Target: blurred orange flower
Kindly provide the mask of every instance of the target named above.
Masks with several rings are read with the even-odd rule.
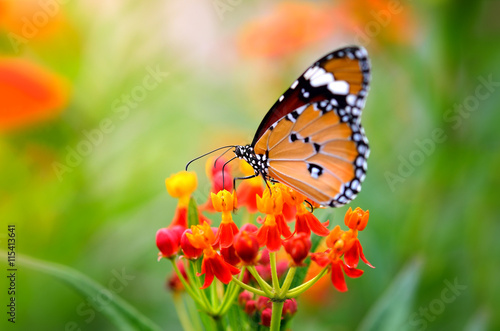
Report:
[[[270,13],[254,21],[249,22],[243,27],[238,38],[240,51],[246,56],[263,57],[282,57],[288,54],[297,52],[299,50],[326,38],[330,37],[334,31],[336,19],[336,15],[331,5],[326,3],[317,3],[294,1],[296,2],[281,2],[272,7]]]
[[[53,36],[69,26],[66,18],[64,5],[58,1],[23,0],[24,1],[12,0],[0,0],[0,26],[10,33],[9,39],[13,38],[17,41],[23,43],[33,40],[44,40]]]
[[[54,118],[67,106],[69,97],[69,88],[62,78],[55,74],[27,60],[18,58],[0,58],[0,131],[6,131],[23,127]]]
[[[351,19],[344,22],[351,24],[347,28],[354,31],[356,38],[356,42],[367,46],[373,40],[383,43],[400,43],[404,44],[410,42],[414,38],[415,28],[415,22],[412,11],[407,2],[388,0],[353,0],[349,1],[343,0],[341,6],[341,10]]]

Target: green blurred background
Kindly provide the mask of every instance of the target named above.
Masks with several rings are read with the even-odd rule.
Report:
[[[1,250],[6,250],[7,224],[16,224],[16,253],[69,266],[107,286],[119,271],[130,277],[118,294],[165,330],[181,329],[164,281],[171,268],[166,262],[156,263],[155,231],[171,222],[176,202],[165,192],[164,179],[184,166],[193,157],[221,145],[250,142],[260,120],[276,99],[309,64],[329,51],[348,44],[363,44],[370,54],[373,68],[372,85],[362,119],[371,145],[368,175],[360,195],[349,205],[370,210],[370,223],[360,236],[367,258],[377,267],[355,280],[348,280],[349,292],[341,294],[328,287],[326,300],[301,301],[292,329],[347,330],[362,328],[373,313],[387,306],[386,324],[378,329],[411,330],[500,329],[500,259],[498,210],[500,177],[500,141],[498,135],[500,92],[500,1],[396,1],[376,0],[288,2],[220,0],[130,1],[70,1],[0,0],[0,61],[9,69],[12,58],[23,59],[20,67],[31,82],[24,85],[0,76],[0,88],[10,92],[8,85],[26,86],[26,100],[6,92],[0,95],[0,230]],[[87,301],[63,283],[18,263],[16,328],[24,330],[63,330],[73,321],[83,330],[106,330],[115,328],[98,310],[91,313]],[[196,200],[204,203],[209,187],[202,161],[194,166],[200,182]],[[2,325],[6,326],[7,283],[1,275]],[[320,211],[338,225],[348,207]],[[54,96],[40,109],[32,84]],[[409,285],[400,285],[397,275],[409,264]],[[24,113],[13,121],[7,108]]]

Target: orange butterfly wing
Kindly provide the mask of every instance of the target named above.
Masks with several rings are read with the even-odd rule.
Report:
[[[353,122],[343,122],[336,110],[324,111],[317,102],[302,107],[296,110],[293,116],[286,116],[270,127],[258,141],[254,148],[256,154],[267,154],[268,160],[268,176],[293,188],[314,201],[324,206],[338,206],[346,203],[353,199],[359,191],[361,183],[364,179],[366,170],[366,159],[368,152],[368,143],[361,126]]]

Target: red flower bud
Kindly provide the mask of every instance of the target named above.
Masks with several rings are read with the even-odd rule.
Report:
[[[271,308],[265,308],[261,315],[261,323],[263,326],[270,327],[271,324],[272,310]]]
[[[257,303],[257,309],[261,311],[262,311],[267,308],[272,308],[272,303],[270,299],[262,296],[258,298]]]
[[[266,246],[262,251],[261,256],[259,260],[259,264],[264,265],[269,265],[270,262],[269,251]]]
[[[259,251],[259,244],[256,235],[252,232],[247,231],[242,229],[234,238],[234,243],[233,245],[238,255],[245,264],[250,265],[254,265],[256,261]]]
[[[245,313],[251,316],[252,315],[256,312],[257,308],[256,307],[256,301],[254,300],[248,300],[245,305],[244,312],[245,310]]]
[[[156,236],[156,245],[160,251],[158,254],[160,260],[163,256],[165,258],[169,258],[177,254],[179,247],[180,240],[179,231],[175,230],[172,228],[162,228],[157,231]]]
[[[311,241],[308,234],[304,233],[298,233],[298,234],[284,242],[284,246],[286,251],[292,259],[294,265],[300,266],[307,257],[311,248]]]
[[[283,317],[287,318],[292,316],[296,313],[297,309],[297,303],[295,299],[289,299],[284,302],[282,313]]]
[[[173,272],[173,274],[168,278],[167,283],[168,288],[174,292],[179,292],[185,289],[182,283],[177,274],[177,273]],[[188,280],[183,261],[179,260],[176,264],[184,279],[188,282]]]
[[[185,257],[188,259],[195,259],[199,258],[202,254],[203,253],[203,249],[199,249],[193,246],[186,235],[186,233],[192,234],[192,230],[188,229],[182,234],[180,244]]]
[[[252,299],[253,295],[249,291],[245,290],[240,293],[238,298],[238,302],[240,306],[245,307],[246,303],[250,300]]]

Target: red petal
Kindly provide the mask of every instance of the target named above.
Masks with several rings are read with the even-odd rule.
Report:
[[[308,226],[312,231],[314,233],[319,236],[327,236],[330,232],[313,214],[309,213],[305,215]]]
[[[239,231],[237,227],[234,223],[230,222],[232,223],[221,223],[218,229],[214,243],[219,243],[221,248],[225,248],[230,247],[233,243],[234,235]]]
[[[265,224],[258,230],[257,234],[257,238],[260,246],[262,246],[266,245],[267,241],[268,234],[269,230],[269,226]]]
[[[174,217],[170,225],[171,226],[179,225],[185,228],[189,227],[188,226],[187,215],[187,208],[185,207],[177,207],[175,211]]]
[[[280,230],[280,235],[283,235],[285,238],[286,239],[292,236],[293,234],[290,229],[286,223],[286,222],[283,215],[277,215],[276,218],[276,222],[278,226],[279,232]]]
[[[297,215],[296,219],[295,230],[296,233],[305,233],[309,236],[311,232],[304,214],[299,214],[301,215]]]
[[[269,227],[269,228],[267,236],[267,240],[266,245],[269,251],[273,252],[274,251],[278,251],[281,247],[281,235],[278,226]]]
[[[202,260],[201,271],[200,273],[197,272],[196,274],[198,277],[206,273],[206,260],[205,258]]]
[[[341,263],[342,267],[347,276],[351,278],[356,278],[361,276],[364,272],[364,271],[359,269],[353,268],[351,268],[343,263],[342,261]]]
[[[338,291],[343,292],[348,291],[341,265],[340,266],[341,262],[335,262],[337,263],[332,263],[331,275],[331,279],[334,286]]]
[[[214,275],[213,271],[212,260],[211,258],[206,258],[208,259],[204,259],[202,265],[202,273],[203,271],[203,264],[207,263],[206,264],[206,270],[204,283],[202,287],[199,289],[204,289],[211,285],[211,284],[213,281]]]
[[[361,245],[358,240],[359,249],[359,253],[362,261],[370,267],[372,268],[376,268],[368,262],[363,253],[363,250]]]
[[[311,260],[315,262],[321,267],[325,267],[331,262],[328,257],[326,252],[318,252],[320,253],[315,253],[311,254]]]
[[[356,268],[359,262],[359,248],[358,243],[359,245],[359,240],[356,239],[354,244],[352,246],[348,251],[344,253],[344,260],[347,266],[351,268]]]
[[[232,266],[228,263],[224,261],[222,257],[220,255],[216,254],[212,259],[211,257],[212,265],[212,269],[214,273],[217,278],[218,279],[225,284],[228,284],[232,279],[232,275],[235,274],[239,273],[240,271],[239,269]]]

